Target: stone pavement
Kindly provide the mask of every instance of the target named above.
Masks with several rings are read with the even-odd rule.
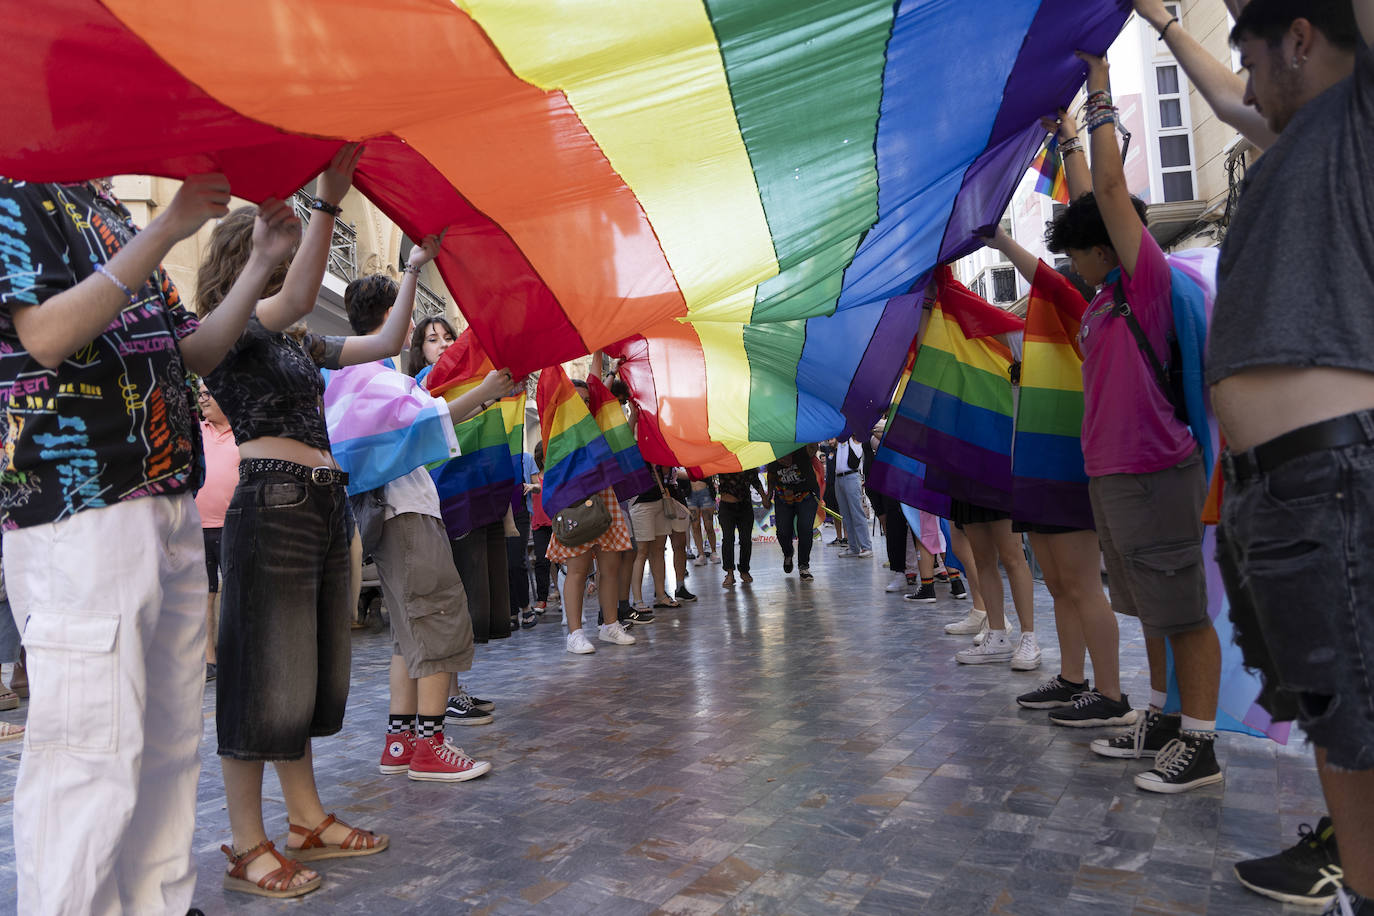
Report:
[[[782,575],[775,545],[755,548],[755,583],[722,593],[719,565],[691,570],[699,601],[635,629],[636,647],[599,646],[595,656],[567,655],[555,611],[536,628],[479,648],[467,689],[498,704],[493,725],[449,728],[457,744],[495,765],[491,775],[453,786],[378,775],[387,707],[388,639],[361,631],[355,638],[353,690],[343,733],[314,745],[324,806],[350,822],[392,834],[391,849],[377,856],[320,863],[326,885],[300,902],[275,902],[222,892],[220,844],[229,836],[214,744],[214,688],[208,690],[195,856],[200,873],[196,904],[208,913],[305,913],[792,914],[1275,914],[1292,911],[1241,889],[1230,872],[1233,861],[1289,846],[1301,822],[1315,823],[1323,809],[1314,768],[1306,750],[1230,735],[1219,744],[1227,783],[1178,798],[1143,794],[1130,783],[1139,762],[1098,760],[1087,749],[1093,732],[1050,727],[1044,714],[1018,710],[1013,697],[1058,670],[1048,594],[1037,585],[1037,622],[1046,651],[1041,671],[1017,674],[998,666],[959,668],[951,658],[962,642],[941,632],[968,607],[943,596],[937,605],[917,605],[882,590],[889,577],[880,560],[838,560],[835,548],[817,546],[813,584]],[[14,868],[9,821],[18,748],[0,760],[0,910],[14,909]],[[1143,643],[1136,623],[1122,618],[1123,679],[1138,702],[1148,696]],[[285,832],[284,809],[274,777],[267,777],[269,829]]]

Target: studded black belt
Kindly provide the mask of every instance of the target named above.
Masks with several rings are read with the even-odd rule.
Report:
[[[310,467],[294,462],[278,459],[253,458],[240,460],[239,473],[241,479],[257,473],[270,472],[284,473],[318,486],[345,486],[350,476],[345,472],[331,467]]]

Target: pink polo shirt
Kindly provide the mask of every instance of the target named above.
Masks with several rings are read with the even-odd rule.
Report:
[[[202,520],[202,528],[223,528],[225,513],[238,481],[239,452],[231,429],[227,427],[221,432],[208,422],[202,420],[201,427],[206,463],[206,479],[204,485],[196,494],[195,501]]]
[[[1099,292],[1084,315],[1080,339],[1085,400],[1082,442],[1086,474],[1092,477],[1156,472],[1178,465],[1192,454],[1197,445],[1187,427],[1178,419],[1124,318],[1114,313],[1114,284],[1108,284]],[[1143,232],[1134,276],[1122,274],[1126,298],[1161,361],[1169,357],[1168,334],[1172,327],[1171,272],[1163,253],[1148,231]]]

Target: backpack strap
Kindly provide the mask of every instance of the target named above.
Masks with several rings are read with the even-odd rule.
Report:
[[[1126,300],[1122,281],[1118,280],[1113,290],[1115,310],[1126,322],[1143,356],[1154,374],[1157,384],[1176,414],[1182,409],[1175,399],[1165,366],[1159,359],[1153,347],[1129,304]]]

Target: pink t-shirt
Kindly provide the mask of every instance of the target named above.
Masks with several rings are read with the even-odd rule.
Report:
[[[1124,319],[1115,313],[1112,283],[1102,288],[1084,315],[1080,335],[1085,401],[1082,442],[1086,474],[1092,477],[1156,472],[1178,465],[1192,454],[1197,445],[1187,427],[1178,419]],[[1171,273],[1162,251],[1148,231],[1143,232],[1134,276],[1122,275],[1126,297],[1160,360],[1168,360],[1168,334],[1172,327]]]
[[[196,495],[195,500],[204,528],[223,528],[225,514],[238,480],[239,453],[232,430],[228,426],[221,432],[208,422],[202,421],[201,426],[206,462],[206,481]]]

